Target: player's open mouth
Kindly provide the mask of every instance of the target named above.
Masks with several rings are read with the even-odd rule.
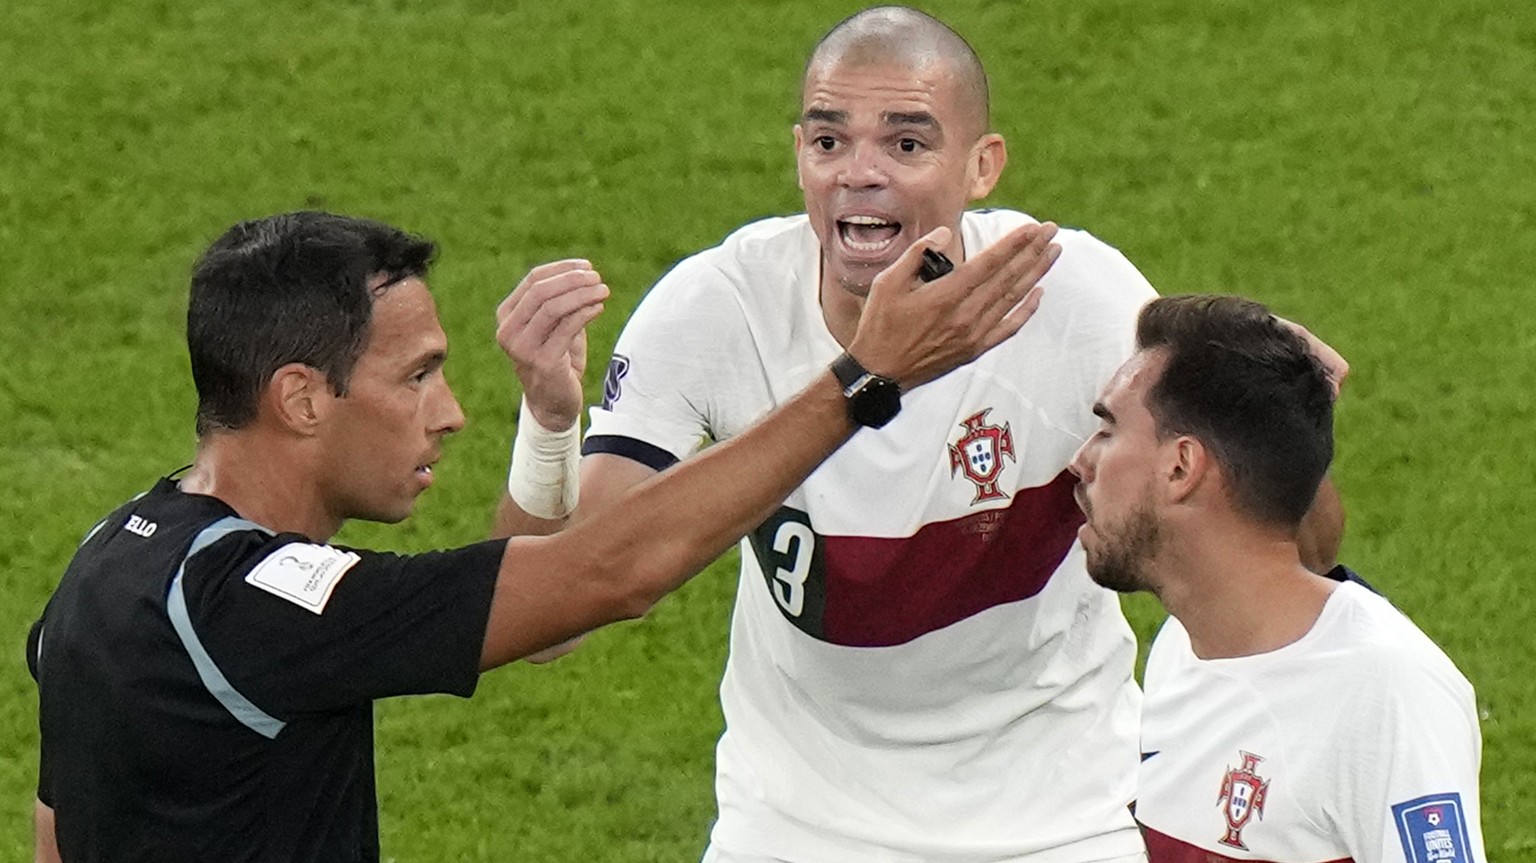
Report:
[[[433,469],[431,464],[425,464],[417,467],[415,471],[416,476],[424,482],[430,484],[433,479]]]
[[[837,220],[837,226],[840,238],[845,247],[857,253],[878,253],[888,250],[895,242],[901,231],[902,224],[872,215],[850,215]]]

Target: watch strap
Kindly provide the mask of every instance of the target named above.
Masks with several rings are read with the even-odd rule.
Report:
[[[831,365],[831,370],[846,394],[861,380],[871,374],[850,354],[844,351]]]

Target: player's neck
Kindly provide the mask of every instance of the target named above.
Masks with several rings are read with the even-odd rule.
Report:
[[[342,522],[327,511],[323,499],[314,485],[315,475],[303,458],[296,458],[292,448],[279,446],[258,431],[212,433],[200,440],[194,464],[180,480],[180,488],[185,492],[218,498],[237,512],[241,517],[274,531],[298,533],[318,541],[326,541],[338,531]]]
[[[830,333],[837,342],[845,348],[851,343],[858,327],[867,297],[856,294],[841,285],[823,277],[820,289],[820,304],[826,325]]]
[[[1189,634],[1192,650],[1201,660],[1266,654],[1299,640],[1312,629],[1336,583],[1310,572],[1301,564],[1294,540],[1265,530],[1232,531],[1210,531],[1194,537],[1174,539],[1169,545],[1180,550],[1179,559],[1162,568],[1170,575],[1159,585],[1158,596],[1165,608],[1179,620]]]

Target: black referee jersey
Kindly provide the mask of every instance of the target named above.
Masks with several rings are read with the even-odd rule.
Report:
[[[83,542],[28,640],[27,659],[39,688],[41,744],[38,798],[54,809],[59,849],[69,863],[92,861],[375,861],[379,856],[373,757],[372,699],[411,693],[472,694],[503,540],[412,557],[321,545],[296,534],[278,534],[242,519],[216,498],[183,493],[167,478],[102,521]]]

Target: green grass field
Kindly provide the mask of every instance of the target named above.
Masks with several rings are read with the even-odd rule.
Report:
[[[754,217],[798,210],[788,128],[798,110],[798,72],[811,43],[855,3],[536,3],[484,0],[229,3],[168,0],[8,0],[0,10],[0,447],[0,705],[0,860],[29,860],[36,741],[34,689],[21,661],[24,636],[81,536],[101,514],[191,458],[193,398],[182,338],[186,274],[195,253],[234,220],[314,206],[390,220],[438,239],[445,249],[433,283],[454,350],[448,370],[471,420],[439,466],[439,482],[406,526],[350,525],[342,540],[414,551],[480,538],[503,480],[515,397],[507,364],[491,340],[493,306],[532,263],[573,254],[592,258],[617,292],[593,336],[593,366],[600,369],[626,314],[669,264]],[[1488,0],[1270,3],[1208,0],[1082,0],[1065,3],[973,1],[926,6],[971,38],[992,73],[995,125],[1011,142],[1011,164],[992,202],[1089,229],[1124,250],[1162,291],[1246,293],[1313,327],[1355,364],[1339,410],[1337,475],[1351,518],[1344,556],[1442,644],[1478,688],[1485,742],[1482,805],[1490,861],[1536,861],[1536,606],[1530,584],[1535,554],[1536,317],[1529,311],[1536,223],[1536,5]],[[471,702],[432,697],[382,704],[377,728],[385,857],[398,860],[694,861],[712,818],[712,752],[721,722],[715,699],[735,578],[732,555],[638,623],[610,628],[561,663],[492,673]],[[1128,609],[1147,638],[1161,615],[1139,598]]]

